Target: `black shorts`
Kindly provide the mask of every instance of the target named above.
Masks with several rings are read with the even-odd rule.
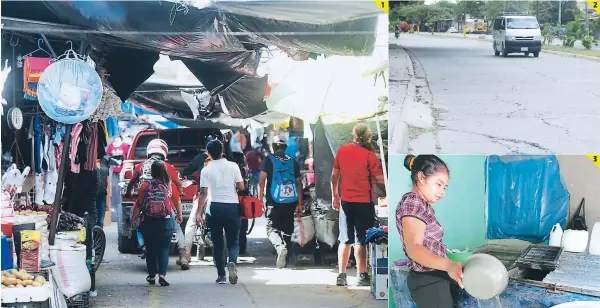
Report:
[[[373,203],[358,203],[341,201],[341,206],[347,222],[344,224],[340,223],[340,239],[346,244],[350,244],[365,245],[365,240],[368,229],[375,226],[375,208]]]
[[[452,282],[447,273],[439,271],[427,272],[419,272],[411,271],[407,279],[407,284],[411,297],[417,308],[453,308],[458,285]]]

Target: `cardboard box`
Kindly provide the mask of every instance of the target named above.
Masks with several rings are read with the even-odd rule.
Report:
[[[386,300],[388,299],[389,287],[389,277],[386,273],[385,275],[378,275],[372,276],[371,292],[374,299],[379,300]]]
[[[388,286],[389,283],[388,246],[384,244],[382,245],[378,245],[370,244],[370,260],[369,260],[371,267],[371,293],[373,297],[378,300],[387,300],[389,291]]]

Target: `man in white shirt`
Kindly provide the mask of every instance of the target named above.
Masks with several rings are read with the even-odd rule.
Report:
[[[199,226],[204,223],[205,204],[209,194],[211,199],[210,210],[210,218],[207,223],[211,231],[213,245],[213,255],[218,274],[217,283],[223,285],[226,281],[225,266],[229,273],[229,280],[230,284],[236,284],[238,280],[236,264],[239,253],[239,237],[241,222],[241,217],[239,201],[237,191],[244,189],[244,183],[238,165],[223,158],[223,145],[219,140],[208,142],[207,150],[212,160],[202,171],[200,177],[198,208],[196,218]],[[227,240],[228,260],[227,264],[224,249],[223,229]]]

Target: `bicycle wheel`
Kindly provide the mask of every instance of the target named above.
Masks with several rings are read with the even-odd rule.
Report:
[[[93,243],[92,248],[94,251],[94,258],[93,262],[94,266],[94,272],[96,272],[100,266],[102,262],[106,247],[106,236],[103,230],[100,226],[94,226],[92,232],[92,237]]]

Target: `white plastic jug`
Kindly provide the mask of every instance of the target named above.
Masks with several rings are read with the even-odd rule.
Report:
[[[587,249],[589,237],[589,232],[581,230],[565,230],[563,234],[562,245],[565,251],[570,252],[581,253],[586,251]]]
[[[600,255],[600,222],[596,222],[593,227],[592,229],[589,246],[589,253],[593,255]]]
[[[558,223],[553,226],[553,227],[550,234],[549,243],[550,246],[560,247],[562,242],[563,232],[562,228],[559,223]]]

